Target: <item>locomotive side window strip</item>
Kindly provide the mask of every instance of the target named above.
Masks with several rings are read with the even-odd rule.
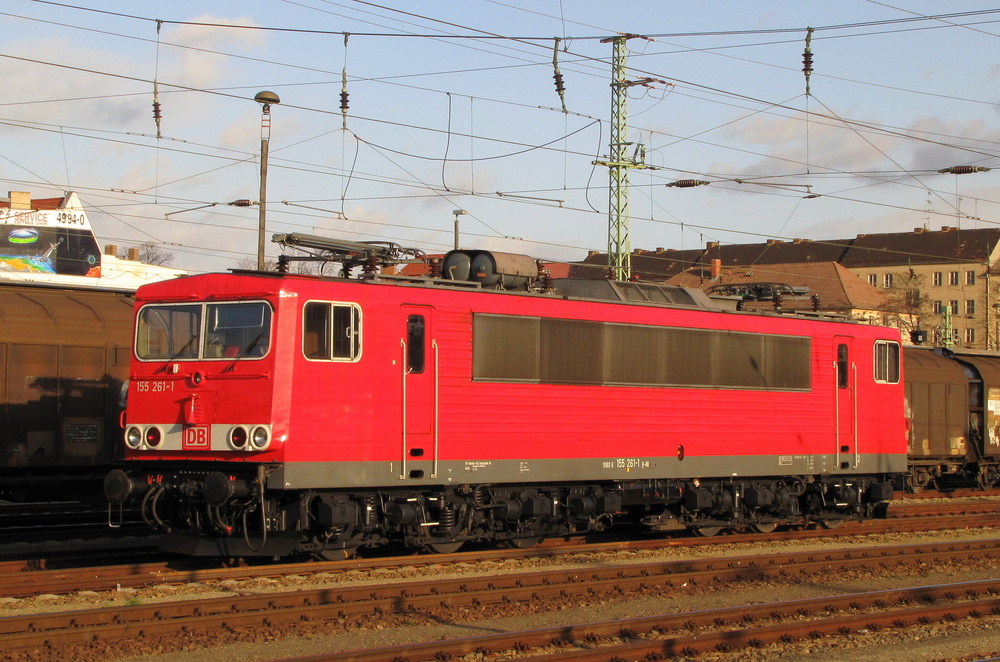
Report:
[[[313,360],[345,361],[352,362],[359,360],[362,348],[361,337],[361,308],[355,304],[320,301],[310,301],[305,304],[303,311],[303,352],[306,358]]]
[[[538,382],[540,378],[540,318],[487,315],[473,315],[473,378],[479,380],[496,380],[522,382]]]
[[[641,325],[483,314],[473,316],[473,380],[574,384],[808,390],[811,386],[811,338],[801,337]]]
[[[898,343],[889,341],[876,341],[875,346],[875,381],[881,383],[898,383],[900,379],[900,347]]]
[[[167,360],[257,359],[266,355],[270,347],[272,311],[268,303],[261,301],[188,304],[150,304],[140,308],[136,328],[135,352],[138,358],[145,361]]]

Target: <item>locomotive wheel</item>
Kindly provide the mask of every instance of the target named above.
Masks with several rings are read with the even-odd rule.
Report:
[[[528,537],[514,538],[507,541],[510,546],[517,549],[528,549],[533,547],[539,543],[543,539],[542,536],[534,536],[532,537]]]
[[[835,529],[840,527],[844,523],[844,519],[824,519],[819,521],[819,523],[823,528],[828,529]]]
[[[448,542],[428,543],[425,547],[429,552],[440,554],[451,554],[457,552],[462,547],[463,543],[462,541],[454,541],[452,542]]]
[[[774,532],[779,524],[772,522],[758,522],[750,524],[750,529],[754,532],[764,534],[768,534]]]
[[[992,489],[993,486],[996,480],[996,467],[982,467],[977,475],[977,484],[981,490],[986,491]]]
[[[719,526],[696,526],[691,528],[692,532],[696,535],[703,537],[712,537],[721,532],[723,527]]]

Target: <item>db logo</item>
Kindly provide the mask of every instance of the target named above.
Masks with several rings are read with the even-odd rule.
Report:
[[[182,435],[182,450],[191,450],[206,449],[210,448],[210,435],[209,426],[189,426],[184,428]]]

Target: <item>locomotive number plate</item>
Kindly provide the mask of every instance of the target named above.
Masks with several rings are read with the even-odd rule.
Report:
[[[136,392],[168,392],[174,390],[174,381],[136,381]]]

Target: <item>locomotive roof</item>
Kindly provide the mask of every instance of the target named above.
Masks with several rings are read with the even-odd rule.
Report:
[[[443,291],[461,291],[491,295],[522,296],[643,306],[677,308],[760,316],[799,317],[853,323],[851,319],[836,314],[806,311],[741,311],[737,309],[738,297],[710,297],[700,289],[674,286],[654,282],[597,280],[566,278],[552,280],[550,291],[518,291],[481,288],[478,284],[431,277],[378,274],[360,278],[351,278],[233,269],[228,272],[186,276],[142,286],[135,297],[139,301],[193,301],[201,298],[222,299],[232,296],[247,297],[252,288],[247,287],[247,279],[259,280],[262,287],[252,295],[263,296],[276,294],[289,282],[322,282],[421,288]],[[193,280],[210,279],[213,284],[204,288],[205,296],[192,294],[190,285]]]

